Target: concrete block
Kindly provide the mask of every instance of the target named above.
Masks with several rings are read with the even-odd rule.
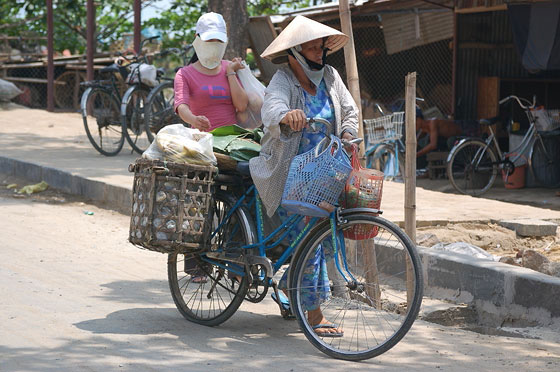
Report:
[[[14,173],[14,163],[13,159],[7,158],[0,156],[0,174],[13,175]]]
[[[535,219],[517,219],[515,220],[504,220],[498,221],[498,224],[504,227],[514,230],[518,235],[523,236],[555,236],[557,229],[557,224],[551,222]]]

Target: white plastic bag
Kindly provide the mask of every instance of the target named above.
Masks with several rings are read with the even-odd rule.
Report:
[[[20,89],[18,89],[16,85],[8,81],[0,79],[0,101],[8,101],[23,93]]]
[[[153,160],[157,159],[180,163],[185,163],[203,165],[216,165],[217,161],[213,151],[213,137],[211,133],[201,132],[197,129],[188,128],[180,124],[173,124],[165,127],[159,131],[154,140],[147,150],[143,153],[142,157]]]
[[[130,72],[126,80],[127,83],[138,83],[138,73],[140,73],[140,78],[142,83],[152,87],[156,86],[158,84],[157,79],[157,70],[155,66],[146,64],[131,63],[129,67]]]
[[[254,77],[248,65],[244,62],[242,62],[244,68],[237,71],[237,76],[248,96],[248,106],[246,111],[242,113],[237,113],[238,124],[244,128],[249,129],[254,129],[259,127],[262,125],[261,110],[264,98],[265,87],[259,80]]]

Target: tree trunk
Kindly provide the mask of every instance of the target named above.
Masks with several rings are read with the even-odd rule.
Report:
[[[247,27],[248,23],[247,0],[208,0],[208,11],[219,13],[223,16],[227,26],[228,38],[229,40],[224,59],[231,59],[235,57],[240,57],[244,59],[246,55],[246,50],[248,43]]]

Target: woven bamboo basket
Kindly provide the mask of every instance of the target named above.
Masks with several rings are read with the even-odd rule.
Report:
[[[236,170],[237,168],[237,161],[227,155],[215,152],[214,153],[215,157],[216,156],[218,168],[223,171],[227,171]]]
[[[155,160],[139,159],[129,166],[129,171],[134,173],[133,195],[131,219],[129,234],[129,241],[139,247],[163,253],[182,252],[182,253],[203,251],[206,247],[210,230],[212,216],[212,190],[217,167],[173,163]]]

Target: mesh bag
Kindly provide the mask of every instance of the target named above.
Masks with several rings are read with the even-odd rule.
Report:
[[[342,203],[344,208],[368,208],[379,209],[381,203],[384,174],[377,170],[362,168],[360,164],[356,146],[352,147],[352,170],[345,187],[345,191]],[[346,239],[359,240],[371,239],[377,235],[378,231],[377,226],[362,225],[358,224],[349,229],[345,230],[344,235]]]
[[[211,207],[213,179],[216,173],[217,169],[211,166],[206,166],[165,162],[157,160],[139,159],[129,166],[129,171],[134,172],[134,177],[131,220],[129,234],[129,241],[138,246],[150,250],[164,253],[179,252],[193,252],[203,250],[208,237],[212,215]]]
[[[324,202],[335,205],[344,188],[347,179],[352,169],[348,156],[342,148],[341,140],[332,135],[329,137],[325,137],[316,147],[309,151],[294,157],[290,165],[288,175],[283,194],[281,204],[287,211],[303,215],[317,217],[327,217],[329,212],[319,207],[320,202]]]

